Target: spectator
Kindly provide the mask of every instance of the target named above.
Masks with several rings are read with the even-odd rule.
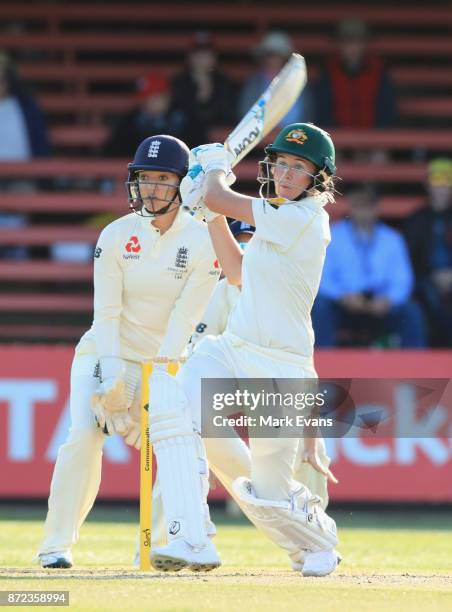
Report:
[[[272,31],[267,34],[259,45],[254,51],[254,56],[258,63],[258,69],[244,84],[239,101],[239,113],[242,117],[256,101],[287,61],[294,50],[290,38],[286,33],[278,31]],[[309,87],[306,87],[288,114],[281,120],[280,125],[299,122],[308,122],[313,120],[313,105],[312,96]]]
[[[151,134],[167,134],[178,137],[182,134],[182,118],[179,113],[170,109],[171,105],[170,84],[166,76],[158,72],[152,72],[137,81],[137,105],[120,118],[113,130],[110,138],[105,147],[105,153],[107,157],[132,158],[139,144]]]
[[[437,158],[429,163],[427,180],[428,200],[427,205],[408,219],[406,227],[406,235],[416,278],[416,292],[428,314],[431,343],[435,346],[452,346],[452,159]]]
[[[13,63],[7,55],[0,51],[0,161],[25,161],[37,157],[50,155],[50,146],[43,114],[32,96],[27,93],[23,84],[18,77]],[[26,227],[29,221],[27,215],[20,213],[1,212],[0,217],[0,227],[13,229]],[[9,259],[20,260],[27,259],[30,254],[29,248],[24,246],[2,246],[0,250],[0,259]],[[35,190],[35,185],[32,181],[20,179],[4,179],[1,184],[2,190],[27,192]]]
[[[418,305],[410,299],[413,286],[413,275],[405,242],[398,232],[377,220],[377,196],[371,189],[359,189],[349,194],[350,218],[332,225],[332,241],[327,250],[326,260],[318,296],[313,309],[313,319],[317,347],[334,347],[338,342],[338,332],[345,328],[354,331],[361,328],[375,338],[383,334],[397,334],[400,346],[418,348],[425,346],[422,314]]]
[[[196,35],[192,46],[188,53],[185,68],[173,81],[172,90],[173,108],[182,115],[184,122],[184,132],[183,139],[190,146],[195,146],[209,141],[208,131],[212,127],[233,125],[236,121],[236,88],[234,84],[219,68],[217,54],[208,34],[201,32]]]
[[[337,51],[327,59],[326,68],[319,80],[316,90],[316,100],[317,122],[324,127],[354,128],[358,129],[387,128],[397,123],[397,110],[395,90],[381,58],[368,51],[369,33],[366,23],[356,19],[346,19],[339,23],[336,37]]]
[[[0,228],[5,229],[17,229],[25,227],[28,223],[28,219],[25,215],[16,213],[6,213],[0,212]],[[27,247],[21,246],[0,246],[0,259],[19,260],[24,260],[28,258],[29,254]]]
[[[50,146],[43,114],[32,96],[26,92],[24,86],[19,79],[13,64],[6,54],[0,52],[0,161],[20,161],[50,155]]]

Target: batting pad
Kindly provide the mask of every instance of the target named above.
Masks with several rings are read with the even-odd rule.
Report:
[[[168,541],[181,537],[193,547],[203,547],[208,540],[205,518],[204,498],[201,481],[207,477],[207,469],[204,459],[200,454],[201,445],[198,439],[199,435],[194,432],[191,416],[185,395],[175,378],[163,371],[157,371],[151,376],[150,395],[150,435],[157,461],[158,474],[167,526]]]
[[[333,549],[338,543],[335,521],[325,513],[320,504],[320,498],[312,495],[307,487],[301,487],[291,494],[289,501],[276,501],[261,499],[256,496],[250,480],[241,476],[233,482],[232,487],[233,491],[244,507],[255,525],[262,531],[276,544],[291,554],[301,550],[309,552],[319,552]]]

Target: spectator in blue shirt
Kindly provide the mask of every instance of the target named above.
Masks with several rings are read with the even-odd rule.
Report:
[[[24,161],[38,157],[45,157],[51,155],[51,149],[44,117],[40,108],[32,96],[26,91],[23,82],[19,79],[14,65],[8,56],[0,51],[0,161]]]
[[[333,347],[338,343],[338,332],[344,328],[355,329],[363,326],[375,336],[382,334],[397,334],[401,348],[419,348],[425,346],[424,329],[422,313],[418,305],[410,299],[414,284],[413,274],[407,249],[403,238],[399,233],[377,219],[377,198],[372,189],[359,189],[349,194],[350,218],[332,225],[332,240],[328,249],[318,296],[313,309],[313,321],[317,347]]]

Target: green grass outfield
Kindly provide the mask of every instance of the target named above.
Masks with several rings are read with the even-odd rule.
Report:
[[[332,611],[366,611],[393,610],[452,611],[452,511],[417,510],[393,511],[331,511],[338,524],[341,543],[338,548],[345,558],[336,573],[326,578],[305,578],[290,570],[285,555],[245,521],[228,519],[222,512],[214,513],[218,528],[216,541],[224,565],[214,572],[203,574],[184,572],[176,574],[141,573],[132,567],[137,535],[138,511],[132,506],[96,507],[82,529],[80,541],[74,549],[75,566],[73,570],[44,571],[31,563],[41,537],[45,506],[0,504],[0,590],[70,590],[70,611],[142,610],[165,611],[228,611],[244,610],[248,612],[289,610]]]

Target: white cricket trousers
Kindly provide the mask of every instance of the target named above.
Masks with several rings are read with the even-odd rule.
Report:
[[[91,407],[91,397],[100,382],[94,373],[98,359],[95,355],[76,355],[72,364],[70,386],[70,403],[71,425],[68,437],[65,442],[59,449],[53,475],[48,503],[48,512],[44,528],[45,534],[39,553],[45,553],[69,549],[78,539],[79,530],[91,508],[97,495],[101,479],[102,448],[105,436],[96,424]]]
[[[71,425],[67,439],[59,449],[53,475],[48,503],[48,512],[44,528],[44,539],[40,547],[40,554],[69,549],[77,542],[80,528],[92,507],[97,496],[101,480],[102,450],[105,436],[97,426],[91,408],[91,397],[100,382],[94,375],[98,358],[93,354],[76,354],[71,368],[70,401]],[[249,476],[249,452],[244,443],[232,434],[230,439],[205,439],[205,443],[208,459],[214,471],[229,490],[232,480],[239,476]],[[256,455],[259,451],[259,441],[251,447],[255,458],[253,472],[254,478],[265,483],[262,495],[270,489],[274,499],[290,486],[289,468],[295,460],[291,448],[293,442],[296,451],[296,440],[291,440],[289,449],[272,449],[272,454],[256,462]],[[207,344],[204,351],[197,350],[180,371],[179,376],[190,396],[200,407],[200,383],[197,391],[194,384],[190,384],[190,376],[197,376],[198,384],[201,376],[208,377],[212,365],[211,377],[231,377],[229,361],[223,354],[218,343],[211,347],[216,356],[212,358]],[[153,500],[152,537],[153,543],[164,543],[166,532],[161,498],[158,483],[153,486]],[[327,501],[326,479],[306,464],[302,464],[298,478]],[[256,358],[262,366],[274,365],[265,358],[250,352],[254,365],[245,371],[253,372],[242,377],[289,376],[288,371],[281,366],[284,374],[277,374],[275,369],[257,372]],[[280,489],[276,478],[275,465],[267,474],[262,466],[272,462],[277,457],[283,468],[284,486]],[[305,369],[304,375],[313,376],[314,370]],[[299,375],[301,370],[297,367],[294,374]],[[309,478],[314,479],[313,483],[305,481]],[[196,371],[190,375],[191,366]],[[241,351],[242,359],[245,353]]]
[[[202,340],[196,347],[193,354],[186,364],[178,371],[177,378],[184,390],[192,410],[192,418],[200,432],[201,426],[201,378],[282,378],[313,379],[317,378],[312,359],[297,356],[273,349],[266,349],[246,342],[227,332],[216,338],[209,336]],[[299,443],[299,438],[257,438],[250,438],[251,464],[251,478],[255,492],[259,497],[276,501],[288,499],[294,487],[293,474]],[[208,457],[212,459],[213,452],[212,445],[218,444],[221,448],[223,463],[234,462],[235,458],[233,454],[229,457],[224,455],[235,445],[224,445],[218,440],[204,439]]]

